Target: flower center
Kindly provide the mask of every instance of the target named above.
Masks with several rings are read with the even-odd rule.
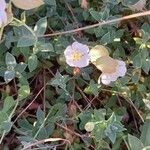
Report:
[[[71,57],[72,61],[79,61],[82,57],[83,55],[79,52],[76,50],[72,53]]]

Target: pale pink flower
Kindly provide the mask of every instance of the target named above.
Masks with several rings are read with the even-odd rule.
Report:
[[[0,29],[1,27],[1,26],[7,23],[7,14],[5,10],[6,8],[6,4],[5,0],[0,0]]]
[[[6,8],[6,4],[5,0],[0,0],[0,10],[5,10]]]
[[[100,71],[101,69],[102,74],[100,76],[98,80],[98,83],[102,82],[103,84],[108,85],[112,82],[117,80],[118,77],[122,77],[125,76],[126,71],[127,71],[125,63],[123,61],[114,59],[109,56],[109,52],[108,51],[104,46],[100,45],[97,45],[91,49],[90,52],[91,61]]]
[[[65,50],[64,53],[66,61],[67,64],[72,67],[78,67],[80,68],[85,67],[89,65],[90,58],[89,54],[89,50],[88,46],[78,42],[74,42],[73,44],[68,46]]]
[[[103,84],[108,85],[112,82],[117,80],[118,77],[122,77],[125,76],[126,72],[127,71],[126,66],[124,62],[119,60],[113,60],[117,62],[117,63],[116,67],[112,65],[112,67],[115,67],[115,71],[110,72],[108,71],[109,72],[105,71],[102,71],[102,73],[99,78],[98,81],[98,83],[102,82]],[[106,70],[107,66],[106,66],[105,70]],[[111,67],[111,64],[110,65]]]

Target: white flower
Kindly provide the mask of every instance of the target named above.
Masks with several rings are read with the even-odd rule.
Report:
[[[67,64],[72,67],[78,67],[80,68],[85,67],[89,65],[90,58],[89,53],[89,49],[87,45],[82,44],[78,42],[74,42],[73,44],[68,46],[65,50],[64,53],[66,61]]]
[[[102,74],[100,76],[98,80],[98,83],[102,82],[103,84],[108,85],[113,81],[116,81],[118,77],[122,77],[125,76],[126,71],[127,71],[125,63],[123,61],[114,59],[109,56],[109,52],[108,51],[104,46],[100,45],[97,45],[91,49],[90,52],[90,59],[93,64],[100,70],[101,70]]]
[[[2,26],[3,25],[7,23],[7,14],[5,10],[6,8],[6,4],[5,0],[0,0],[0,29]]]
[[[117,60],[114,59],[114,60],[111,58],[115,63],[109,64],[109,67],[108,64],[106,63],[107,65],[102,67],[106,67],[100,71],[102,71],[102,73],[99,78],[98,81],[98,83],[102,82],[103,84],[108,85],[112,82],[117,80],[118,77],[122,77],[125,76],[126,71],[127,71],[125,63],[123,61]],[[112,69],[109,68],[112,67]]]
[[[5,10],[6,8],[6,4],[5,0],[0,0],[0,10]]]

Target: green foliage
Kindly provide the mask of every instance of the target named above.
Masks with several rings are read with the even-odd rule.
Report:
[[[29,140],[34,142],[36,140],[45,139],[52,135],[54,131],[55,127],[55,125],[56,121],[60,121],[63,120],[64,116],[66,112],[65,107],[65,105],[57,104],[53,106],[49,109],[48,115],[47,113],[46,117],[43,111],[42,111],[40,107],[38,107],[36,114],[36,119],[30,122],[28,120],[24,119],[22,119],[18,121],[19,127],[17,130],[20,134],[20,136],[18,137],[20,141],[24,143],[29,142]],[[39,145],[40,148],[43,145]]]
[[[150,144],[150,137],[149,139],[150,133],[149,135],[150,131],[150,127],[149,124],[150,126],[150,121],[148,120],[146,120],[142,128],[141,139],[142,143],[143,141],[144,146],[149,146]]]
[[[34,28],[34,34],[35,32],[36,36],[39,36],[44,35],[45,32],[47,27],[47,19],[45,18],[41,18],[36,24]]]
[[[95,96],[99,94],[99,84],[94,83],[93,79],[92,81],[91,79],[89,86],[84,89],[84,92],[87,94],[94,94]]]
[[[18,98],[21,100],[27,97],[30,93],[30,89],[28,85],[23,85],[23,87],[22,85],[18,91]]]
[[[11,129],[12,125],[11,118],[11,114],[15,105],[15,102],[13,98],[9,96],[5,98],[4,102],[3,107],[0,111],[0,135],[5,134],[3,133],[8,133]]]
[[[131,149],[132,150],[139,150],[144,148],[143,143],[136,137],[129,134],[128,137],[129,145]]]
[[[37,56],[34,54],[32,54],[28,59],[28,67],[30,71],[31,72],[37,68],[38,62]]]
[[[120,119],[117,119],[117,118],[114,113],[109,117],[111,118],[108,118],[108,120],[105,119],[106,111],[102,109],[103,110],[94,110],[94,114],[92,114],[91,118],[92,119],[88,121],[85,125],[85,129],[88,131],[91,131],[91,134],[96,137],[95,138],[98,142],[98,140],[102,141],[101,140],[106,138],[107,136],[113,144],[114,143],[115,143],[117,136],[117,134],[122,132],[122,131],[126,130],[123,126],[120,121]],[[94,124],[94,128],[93,126]],[[90,127],[90,130],[89,129]]]
[[[62,76],[58,71],[57,71],[55,76],[53,80],[52,78],[51,85],[56,87],[57,89],[58,87],[64,90],[66,90],[66,83],[68,82],[69,78],[69,76],[67,75]]]
[[[34,33],[31,28],[27,28],[24,26],[20,26],[22,27],[17,28],[15,31],[17,38],[18,38],[17,47],[26,47],[34,45],[36,43],[37,39],[36,35]]]

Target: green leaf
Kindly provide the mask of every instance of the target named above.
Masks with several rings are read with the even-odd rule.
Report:
[[[132,79],[133,84],[134,83],[138,83],[139,80],[141,75],[141,71],[138,69],[134,69],[136,70],[133,70],[132,77],[131,76]]]
[[[144,147],[143,143],[136,137],[132,135],[128,134],[128,139],[129,145],[131,149],[132,150],[142,150]]]
[[[119,120],[121,119],[117,118],[117,117],[113,112],[112,115],[110,117],[107,121],[107,127],[105,131],[105,135],[110,139],[112,143],[115,143],[117,137],[117,133],[121,133],[122,131],[126,130],[123,126]]]
[[[15,69],[17,75],[17,71],[19,73],[22,73],[26,68],[27,66],[28,65],[23,62],[22,62],[18,64],[17,65]]]
[[[13,98],[14,97],[8,96],[7,96],[4,101],[3,109],[1,109],[5,112],[8,112],[15,104],[16,103]]]
[[[96,141],[103,140],[101,139],[106,138],[105,132],[104,132],[106,128],[106,125],[104,120],[103,122],[96,124],[93,131],[92,130],[92,135],[94,135],[96,140]]]
[[[50,122],[50,120],[47,125],[45,127],[46,130],[48,135],[50,135],[48,136],[52,135],[53,131],[55,130],[55,126],[54,122]]]
[[[145,32],[150,33],[150,29],[149,31],[150,26],[148,22],[144,22],[144,23],[141,27],[141,29]]]
[[[150,144],[150,120],[146,120],[142,128],[141,138],[140,136],[140,138],[142,142],[144,145],[145,146],[149,146]]]
[[[3,123],[2,121],[0,128],[7,132],[9,132],[10,131],[13,124],[12,122],[8,121],[4,121]]]
[[[30,89],[28,85],[23,85],[23,87],[22,85],[18,91],[18,96],[19,100],[21,100],[27,97],[30,93]]]
[[[35,44],[37,40],[37,38],[33,30],[29,27],[28,26],[28,30],[26,27],[22,26],[19,28],[18,27],[16,31],[15,31],[18,37],[18,40],[17,47],[26,47],[31,46]]]
[[[15,78],[15,71],[13,70],[9,70],[5,71],[4,75],[4,79],[6,83],[10,82],[11,80]]]
[[[38,141],[39,140],[42,140],[49,137],[48,136],[46,129],[43,127],[41,127],[41,128],[38,135],[37,136]]]
[[[38,36],[44,35],[45,32],[47,27],[47,18],[45,17],[43,18],[41,18],[36,24],[34,28],[34,31],[37,37]]]
[[[79,117],[81,121],[79,126],[80,130],[83,130],[85,126],[85,124],[91,120],[91,112],[89,111],[83,111],[79,116]]]
[[[110,32],[108,32],[104,35],[103,36],[101,39],[101,43],[103,44],[106,44],[111,42],[111,36]]]
[[[32,131],[33,127],[28,121],[29,120],[23,119],[19,119],[21,120],[17,120],[19,121],[17,122],[19,126],[20,128],[21,126],[21,130],[29,132],[30,131]]]
[[[150,70],[150,58],[147,58],[143,63],[142,68],[146,74],[148,74]]]
[[[109,10],[106,6],[105,8],[102,12],[101,10],[102,14],[102,19],[100,20],[106,20],[104,21],[108,20],[110,11],[110,8]]]
[[[133,5],[139,1],[140,0],[123,0],[122,3],[127,6],[132,5]]]
[[[44,122],[45,116],[44,112],[42,111],[40,107],[38,107],[36,114],[37,119],[40,124],[42,124]]]
[[[32,54],[28,59],[28,67],[30,71],[31,72],[37,68],[38,62],[37,55]]]
[[[5,61],[6,65],[13,68],[16,66],[16,59],[15,58],[11,53],[7,52],[6,54]]]
[[[99,84],[96,84],[93,79],[92,81],[91,79],[90,84],[90,85],[84,89],[84,92],[87,94],[94,94],[95,96],[98,95],[99,91]]]
[[[47,52],[54,52],[54,49],[52,44],[50,43],[45,43],[45,41],[38,41],[38,42],[34,48],[33,49],[33,53],[35,54],[39,52],[44,52],[42,53]]]
[[[57,70],[55,77],[52,79],[51,84],[52,86],[59,87],[66,90],[66,83],[67,83],[69,79],[68,75],[66,75],[62,76]]]
[[[133,65],[137,68],[141,68],[142,66],[142,61],[141,54],[139,52],[133,59]]]
[[[26,47],[34,45],[36,43],[36,39],[34,35],[33,37],[32,33],[31,35],[25,35],[23,36],[18,40],[17,47]]]
[[[6,112],[2,111],[0,111],[0,125],[4,120],[5,122],[8,118],[8,116]]]
[[[101,150],[105,149],[103,150],[107,149],[105,150],[110,149],[111,149],[109,145],[106,141],[102,140],[100,140],[95,144],[97,145],[95,145],[97,150],[100,150],[103,149]]]
[[[117,135],[116,137],[116,132],[117,128],[111,125],[108,125],[108,126],[105,131],[106,136],[110,139],[113,144],[115,143],[116,139]]]
[[[106,113],[106,109],[100,109],[96,110],[95,108],[94,113],[94,117],[93,115],[94,121],[104,121],[105,119]]]
[[[44,0],[46,4],[53,6],[56,6],[56,0]]]
[[[95,20],[100,21],[101,21],[102,17],[102,13],[101,15],[99,12],[92,10],[90,10],[90,13]]]

